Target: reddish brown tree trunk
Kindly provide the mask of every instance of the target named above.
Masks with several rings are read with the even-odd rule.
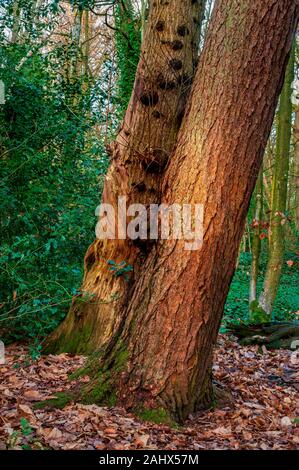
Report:
[[[258,174],[282,84],[299,12],[298,3],[293,0],[278,1],[272,0],[217,0],[215,9],[176,148],[168,167],[163,185],[163,203],[202,203],[204,207],[203,245],[199,251],[186,251],[183,240],[161,241],[149,256],[135,287],[126,315],[126,321],[110,346],[103,361],[102,381],[109,378],[111,386],[118,384],[119,398],[131,405],[142,402],[145,407],[162,407],[180,421],[212,399],[210,374],[212,354],[236,261],[249,203]],[[126,364],[121,375],[113,373],[113,367],[119,372],[120,354]]]
[[[132,96],[117,138],[110,148],[111,164],[105,182],[102,203],[108,203],[117,208],[118,196],[127,196],[127,205],[133,202],[147,204],[159,202],[161,197],[160,190],[161,175],[173,149],[181,123],[197,60],[197,54],[204,1],[179,0],[167,2],[156,0],[150,3],[150,11],[145,33]],[[139,275],[139,270],[151,248],[147,243],[133,243],[127,240],[96,240],[89,248],[85,257],[85,272],[81,295],[75,298],[67,318],[48,340],[45,351],[89,352],[104,344],[118,327],[122,317],[122,305],[129,300],[132,283]],[[109,260],[119,263],[125,261],[127,265],[132,265],[134,270],[129,283],[122,276],[116,277],[110,269]]]

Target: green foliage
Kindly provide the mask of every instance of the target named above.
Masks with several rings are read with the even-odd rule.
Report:
[[[133,266],[132,266],[128,264],[124,261],[117,263],[116,262],[112,260],[108,260],[109,269],[113,272],[114,276],[116,277],[125,276],[123,277],[127,280],[129,280],[129,278],[128,273],[133,271]]]
[[[36,447],[37,442],[34,439],[34,431],[29,422],[23,417],[21,417],[20,422],[20,431],[13,431],[9,438],[8,443],[8,448],[13,450],[17,446],[21,447],[24,450],[32,450],[32,444]],[[37,447],[42,448],[41,444]]]
[[[33,430],[29,422],[23,417],[20,419],[20,423],[22,435],[26,437],[33,433]]]
[[[46,13],[51,16],[51,29],[55,26],[55,4],[50,1],[47,12],[45,6],[41,7],[39,21],[32,25],[26,23],[26,40],[13,43],[8,42],[4,31],[0,30],[0,78],[5,84],[5,104],[0,106],[0,229],[0,336],[4,336],[6,341],[24,339],[35,342],[33,358],[38,354],[37,343],[58,325],[67,312],[72,296],[78,293],[82,277],[82,258],[94,235],[95,218],[94,211],[99,202],[102,180],[109,164],[104,143],[104,136],[99,138],[94,126],[106,122],[106,113],[108,86],[108,76],[111,70],[110,60],[104,66],[100,85],[96,83],[83,88],[81,78],[69,84],[64,74],[66,47],[59,44],[45,52],[42,34],[47,28]],[[0,24],[9,26],[12,22],[12,2],[7,2],[7,10],[3,9]],[[26,2],[24,17],[29,17],[30,2]],[[76,107],[70,106],[76,96]]]

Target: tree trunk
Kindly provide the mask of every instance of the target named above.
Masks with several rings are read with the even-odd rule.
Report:
[[[127,204],[136,203],[150,204],[160,202],[160,183],[163,170],[173,149],[181,123],[197,60],[202,1],[192,2],[188,0],[178,0],[171,2],[157,0],[150,3],[150,10],[132,94],[125,116],[115,142],[110,146],[111,164],[105,181],[102,199],[102,203],[108,203],[117,208],[118,196],[126,196]],[[85,273],[80,296],[75,298],[66,319],[47,341],[45,351],[89,352],[104,344],[120,324],[124,311],[121,306],[129,300],[134,279],[138,279],[140,268],[153,245],[140,240],[132,241],[128,239],[122,240],[95,240],[88,250],[85,257]],[[133,266],[133,271],[129,282],[122,276],[116,276],[111,270],[108,261],[125,262],[127,266]]]
[[[13,3],[13,9],[12,18],[13,22],[12,24],[11,39],[11,43],[14,44],[17,42],[18,37],[20,28],[21,18],[21,8],[19,2],[19,0],[15,0]]]
[[[253,320],[252,315],[251,307],[252,303],[256,301],[257,291],[257,282],[259,270],[259,263],[261,248],[261,227],[263,207],[263,168],[261,168],[256,187],[254,215],[253,226],[252,249],[252,257],[250,278],[249,301],[249,312],[250,320]]]
[[[115,386],[118,399],[128,405],[149,408],[162,408],[174,418],[181,420],[212,400],[211,373],[212,350],[215,343],[229,287],[233,274],[250,198],[256,182],[282,84],[299,12],[298,3],[291,0],[280,2],[276,0],[217,0],[215,8],[175,151],[169,163],[163,183],[163,203],[202,203],[204,207],[203,242],[201,249],[186,252],[184,240],[161,240],[151,252],[137,282],[123,322],[95,370],[97,383],[88,386],[92,398],[96,397],[91,390],[101,386],[101,398]]]
[[[125,0],[122,2],[118,2],[115,6],[114,16],[115,22],[115,45],[117,61],[118,80],[117,81],[117,96],[120,114],[122,118],[123,116],[131,96],[134,83],[135,76],[140,54],[141,33],[139,29],[137,20],[134,16],[134,12],[131,0]]]
[[[284,238],[286,218],[287,195],[290,153],[290,148],[292,124],[292,103],[291,99],[292,91],[292,84],[294,77],[295,47],[293,51],[288,66],[284,85],[280,99],[278,114],[277,136],[275,165],[272,192],[272,199],[270,219],[269,246],[269,257],[264,281],[263,290],[260,296],[257,314],[260,315],[259,321],[264,321],[267,317],[271,316],[279,284],[284,254]]]
[[[82,29],[83,10],[81,7],[74,10],[74,22],[72,26],[71,33],[71,48],[70,55],[71,53],[70,64],[70,72],[69,74],[71,81],[75,81],[78,77],[78,72],[79,72],[78,68],[79,58],[80,50],[79,52]]]
[[[85,10],[83,17],[84,33],[84,39],[82,55],[83,54],[82,74],[84,78],[84,84],[85,88],[88,87],[90,71],[89,67],[90,55],[90,23],[91,23],[89,10]]]
[[[294,134],[294,181],[295,201],[295,222],[297,230],[299,231],[299,109],[298,106],[295,113]]]

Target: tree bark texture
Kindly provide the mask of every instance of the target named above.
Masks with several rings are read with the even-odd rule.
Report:
[[[126,350],[126,366],[121,375],[116,374],[118,396],[130,406],[142,401],[145,407],[162,407],[179,421],[212,400],[211,375],[212,350],[216,340],[225,302],[235,267],[249,203],[258,175],[282,85],[299,13],[298,3],[292,0],[281,1],[273,0],[218,0],[216,4],[176,147],[167,167],[162,190],[164,203],[200,203],[204,205],[203,245],[199,251],[186,251],[183,240],[161,240],[151,252],[138,279],[122,325],[102,360],[106,375],[109,368],[110,381],[119,351]]]

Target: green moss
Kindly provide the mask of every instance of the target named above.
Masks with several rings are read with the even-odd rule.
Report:
[[[81,330],[77,330],[73,331],[68,337],[63,339],[63,351],[70,353],[85,353],[87,354],[92,352],[93,348],[92,344],[90,344],[90,339],[92,331],[92,326],[88,324],[84,326]]]
[[[259,304],[260,303],[256,300],[254,300],[250,305],[250,318],[251,322],[256,323],[260,323],[269,321],[269,316]]]
[[[124,369],[124,367],[128,359],[128,352],[123,344],[122,346],[121,344],[120,348],[116,354],[114,365],[113,369],[117,372],[119,372]]]
[[[58,392],[55,398],[49,399],[44,401],[38,402],[34,405],[34,409],[53,408],[61,409],[63,408],[71,402],[73,401],[73,395],[68,393]]]
[[[78,379],[78,378],[86,376],[93,377],[98,375],[100,367],[100,359],[102,355],[102,351],[98,351],[98,352],[93,353],[87,360],[86,364],[82,367],[78,368],[77,370],[70,374],[68,378],[70,381]]]
[[[115,386],[114,384],[121,371],[123,370],[128,358],[128,353],[123,343],[119,342],[115,349],[115,354],[101,364],[101,359],[103,351],[96,352],[89,358],[86,365],[74,372],[69,376],[69,380],[75,380],[83,376],[88,375],[92,381],[85,386],[80,398],[80,401],[87,404],[93,404],[113,406],[115,405],[117,400]]]
[[[144,421],[148,421],[157,424],[165,424],[171,427],[173,427],[177,428],[178,424],[172,419],[170,415],[164,408],[160,407],[161,408],[157,408],[151,409],[143,408],[135,410],[135,414],[142,420]]]
[[[92,388],[89,388],[83,393],[82,398],[83,403],[90,404],[103,404],[105,399],[105,398],[109,392],[110,388],[110,385],[109,380],[98,379],[93,385]]]
[[[110,390],[110,395],[111,396],[107,397],[107,403],[109,407],[113,407],[116,406],[117,400],[116,392],[113,389],[112,392]]]

